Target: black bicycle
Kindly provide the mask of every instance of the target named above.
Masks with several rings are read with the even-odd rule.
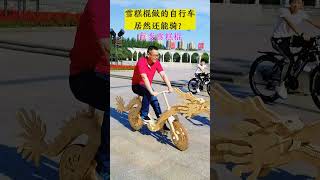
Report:
[[[195,77],[190,80],[188,84],[188,88],[191,93],[196,94],[198,93],[197,89],[200,89],[198,90],[203,91],[204,87],[206,87],[207,92],[210,96],[210,73],[203,73],[199,75],[195,74]]]
[[[291,64],[288,58],[284,55],[278,52],[258,52],[264,54],[255,60],[251,66],[249,77],[250,84],[251,88],[255,94],[259,96],[266,102],[273,102],[279,98],[275,88],[280,85],[281,82],[284,82],[286,87],[292,90],[297,90],[299,87],[299,83],[298,78],[301,73],[307,64],[314,61],[317,67],[313,68],[310,74],[310,90],[312,98],[317,107],[320,108],[320,102],[319,98],[320,94],[320,36],[314,37],[307,41],[303,39],[302,35],[300,36],[295,36],[296,42],[300,42],[301,50],[298,52],[293,54],[295,60]],[[293,47],[297,47],[296,45]]]

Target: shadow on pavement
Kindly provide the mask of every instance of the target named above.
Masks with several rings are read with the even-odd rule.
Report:
[[[132,85],[127,85],[123,86],[111,86],[110,89],[121,88],[131,88]]]
[[[169,138],[168,137],[159,132],[155,132],[149,131],[149,129],[144,125],[139,132],[144,135],[152,136],[153,137],[159,142],[163,144],[167,144],[172,146],[172,147],[176,148]],[[114,108],[110,108],[110,116],[112,117],[118,121],[125,127],[130,131],[133,131],[128,120],[128,114],[126,113],[120,114],[122,113],[116,112],[118,111]]]
[[[252,62],[252,60],[248,59],[234,58],[230,57],[226,58],[228,57],[224,57],[222,58],[218,58],[222,61],[227,61],[233,63],[238,62],[236,63],[251,64]]]
[[[276,168],[274,168],[268,175],[264,177],[258,178],[258,180],[307,180],[314,179],[314,178],[309,176],[303,175],[295,175],[288,172],[282,169]],[[234,164],[230,163],[229,162],[226,166],[227,169],[231,171],[234,166]],[[247,178],[250,174],[243,174],[241,178],[243,179],[241,180],[246,180]]]
[[[172,82],[179,83],[183,83],[187,85],[189,81],[190,80],[176,80],[178,81],[174,81]]]
[[[210,127],[210,122],[208,118],[206,117],[200,116],[196,116],[189,120],[189,123],[190,121],[193,125],[200,126],[206,125]],[[201,123],[202,124],[198,124],[193,121],[195,120]]]
[[[51,180],[55,180],[59,179],[58,170],[58,164],[55,162],[45,157],[41,157],[40,165],[39,167],[35,167],[31,162],[27,162],[23,159],[22,159],[21,155],[17,153],[17,149],[13,147],[9,147],[4,145],[0,145],[0,152],[1,156],[0,161],[0,174],[1,174],[15,180],[38,180],[42,179]]]
[[[311,177],[310,176],[302,175],[295,175],[291,174],[288,172],[284,170],[280,169],[275,169],[273,170],[268,174],[269,175],[263,178],[260,178],[260,180],[306,180],[315,179]]]
[[[284,103],[277,103],[276,101],[276,105],[277,104],[287,107],[294,109],[300,110],[313,113],[318,113],[319,115],[320,111],[319,110],[311,109],[295,105]],[[300,104],[303,105],[305,104]],[[310,97],[311,99],[311,96]]]
[[[236,85],[226,84],[220,84],[229,92],[234,96],[241,98],[252,97],[256,96],[251,91],[249,87],[249,90],[246,90],[246,88],[240,87]],[[295,105],[282,102],[275,102],[273,103],[267,103],[265,104],[271,105],[275,104],[283,106],[290,108],[307,112],[316,113],[320,113],[320,111],[318,110],[307,108],[303,107],[304,104],[302,104],[302,106]],[[307,98],[311,98],[311,96],[306,96]]]
[[[51,81],[56,80],[66,80],[70,77],[66,75],[55,75],[53,76],[42,77],[21,79],[12,80],[8,80],[0,81],[0,85],[3,86],[14,85],[18,85],[31,83],[35,83]]]
[[[241,98],[245,98],[250,96],[254,96],[254,95],[250,88],[249,87],[249,91],[248,88],[246,88],[240,87],[236,85],[226,84],[221,83],[222,86],[230,93],[234,96]]]

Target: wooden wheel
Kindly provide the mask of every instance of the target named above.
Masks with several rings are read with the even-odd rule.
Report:
[[[188,147],[188,135],[186,130],[179,121],[177,116],[174,116],[176,120],[174,121],[173,122],[173,126],[178,137],[178,140],[175,136],[171,129],[171,137],[172,141],[177,148],[182,151],[186,150]]]
[[[141,129],[143,125],[143,122],[139,114],[139,116],[131,116],[129,115],[128,119],[130,124],[133,129],[133,130],[137,131]]]
[[[143,122],[141,118],[140,117],[140,116],[136,117],[131,117],[127,118],[129,119],[130,126],[131,126],[133,130],[138,131],[142,128],[143,124]]]
[[[79,167],[79,163],[81,156],[81,152],[84,146],[85,145],[79,144],[73,144],[66,148],[61,157],[59,169],[59,174],[60,180],[79,180],[83,179],[79,173],[77,169]],[[80,173],[84,175],[86,173]]]

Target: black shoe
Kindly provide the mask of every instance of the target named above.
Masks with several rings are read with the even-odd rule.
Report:
[[[164,125],[160,131],[163,135],[168,136],[170,133],[170,129],[165,123]]]
[[[143,118],[143,120],[148,121],[150,121],[151,120],[149,116],[147,116]]]
[[[168,131],[170,131],[170,128],[166,125],[168,124],[164,124],[163,129],[163,130]]]

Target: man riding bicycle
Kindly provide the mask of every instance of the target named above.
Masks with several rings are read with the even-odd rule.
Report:
[[[290,0],[290,7],[286,8],[281,8],[279,17],[274,29],[273,36],[271,40],[273,47],[283,55],[290,61],[290,64],[293,64],[294,58],[290,48],[292,44],[293,36],[296,35],[300,36],[301,33],[298,31],[297,26],[298,25],[305,21],[317,28],[320,29],[320,25],[311,20],[307,14],[303,10],[303,0]],[[285,99],[287,98],[287,90],[285,86],[285,82],[284,82],[287,77],[287,75],[281,79],[280,85],[276,87],[276,91],[280,98]],[[310,39],[307,37],[303,37],[307,40]]]
[[[158,59],[159,57],[158,48],[154,46],[149,46],[147,52],[147,57],[141,57],[138,61],[135,67],[134,72],[132,79],[132,91],[136,94],[143,97],[142,102],[142,106],[140,111],[140,115],[143,120],[150,120],[150,117],[148,116],[150,103],[153,108],[158,119],[162,112],[157,98],[158,92],[154,91],[151,85],[156,71],[158,72],[163,80],[166,84],[169,92],[173,92],[173,89],[169,80]]]
[[[94,108],[105,112],[101,129],[101,143],[95,158],[97,163],[96,171],[100,176],[98,177],[104,180],[110,179],[110,150],[109,143],[110,145],[109,102],[110,104],[109,95],[109,32],[110,27],[109,12],[110,2],[103,0],[88,0],[77,29],[74,45],[70,53],[70,73],[69,80],[70,88],[75,98],[84,103],[89,105]]]

